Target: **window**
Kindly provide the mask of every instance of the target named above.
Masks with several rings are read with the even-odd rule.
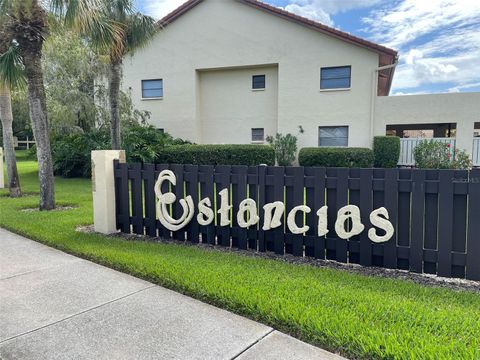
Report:
[[[157,79],[155,80],[142,80],[142,98],[146,99],[149,98],[159,98],[163,97],[163,80],[161,79]]]
[[[338,127],[319,127],[319,147],[348,147],[348,126],[340,126]]]
[[[165,132],[164,128],[159,128],[157,129],[160,134],[164,134]]]
[[[252,78],[252,89],[265,89],[266,85],[266,76],[264,75],[254,75]]]
[[[342,67],[330,67],[321,69],[321,74],[320,89],[347,89],[351,87],[351,66],[344,66]]]
[[[263,142],[264,140],[264,128],[252,128],[252,142]]]

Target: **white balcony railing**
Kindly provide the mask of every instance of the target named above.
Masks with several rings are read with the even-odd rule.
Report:
[[[400,141],[401,146],[400,149],[400,157],[398,165],[401,166],[414,166],[415,164],[414,151],[417,145],[422,141],[435,140],[444,142],[446,144],[450,144],[452,153],[454,152],[456,144],[456,138],[435,138],[431,139],[425,138],[401,138]],[[479,144],[476,146],[480,146],[480,142]]]
[[[473,145],[472,160],[473,166],[478,167],[480,167],[480,138],[474,138]]]

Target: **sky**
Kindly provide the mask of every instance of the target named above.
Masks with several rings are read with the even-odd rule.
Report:
[[[395,74],[391,95],[480,91],[480,0],[264,0],[264,2],[358,36],[395,49],[399,51],[400,61]],[[137,9],[155,18],[159,19],[186,1],[184,0],[136,0]]]

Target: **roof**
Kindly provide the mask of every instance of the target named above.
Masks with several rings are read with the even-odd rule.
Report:
[[[375,52],[379,54],[379,66],[383,66],[393,64],[398,60],[398,52],[392,49],[350,34],[333,28],[320,23],[292,13],[257,0],[235,0],[237,1],[285,19],[299,24],[328,35]],[[159,26],[166,26],[170,24],[197,5],[205,0],[189,0],[157,22]],[[394,68],[382,71],[379,74],[378,95],[388,95],[390,90],[394,72]]]

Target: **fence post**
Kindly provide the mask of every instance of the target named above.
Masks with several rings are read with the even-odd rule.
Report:
[[[93,198],[94,220],[94,228],[96,232],[106,234],[117,233],[116,218],[115,193],[114,160],[118,160],[123,164],[125,161],[125,152],[122,150],[102,150],[100,151],[92,151],[91,157],[92,159],[92,176]]]
[[[0,147],[0,189],[2,189],[5,187],[4,178],[3,160],[3,149],[4,148]]]

